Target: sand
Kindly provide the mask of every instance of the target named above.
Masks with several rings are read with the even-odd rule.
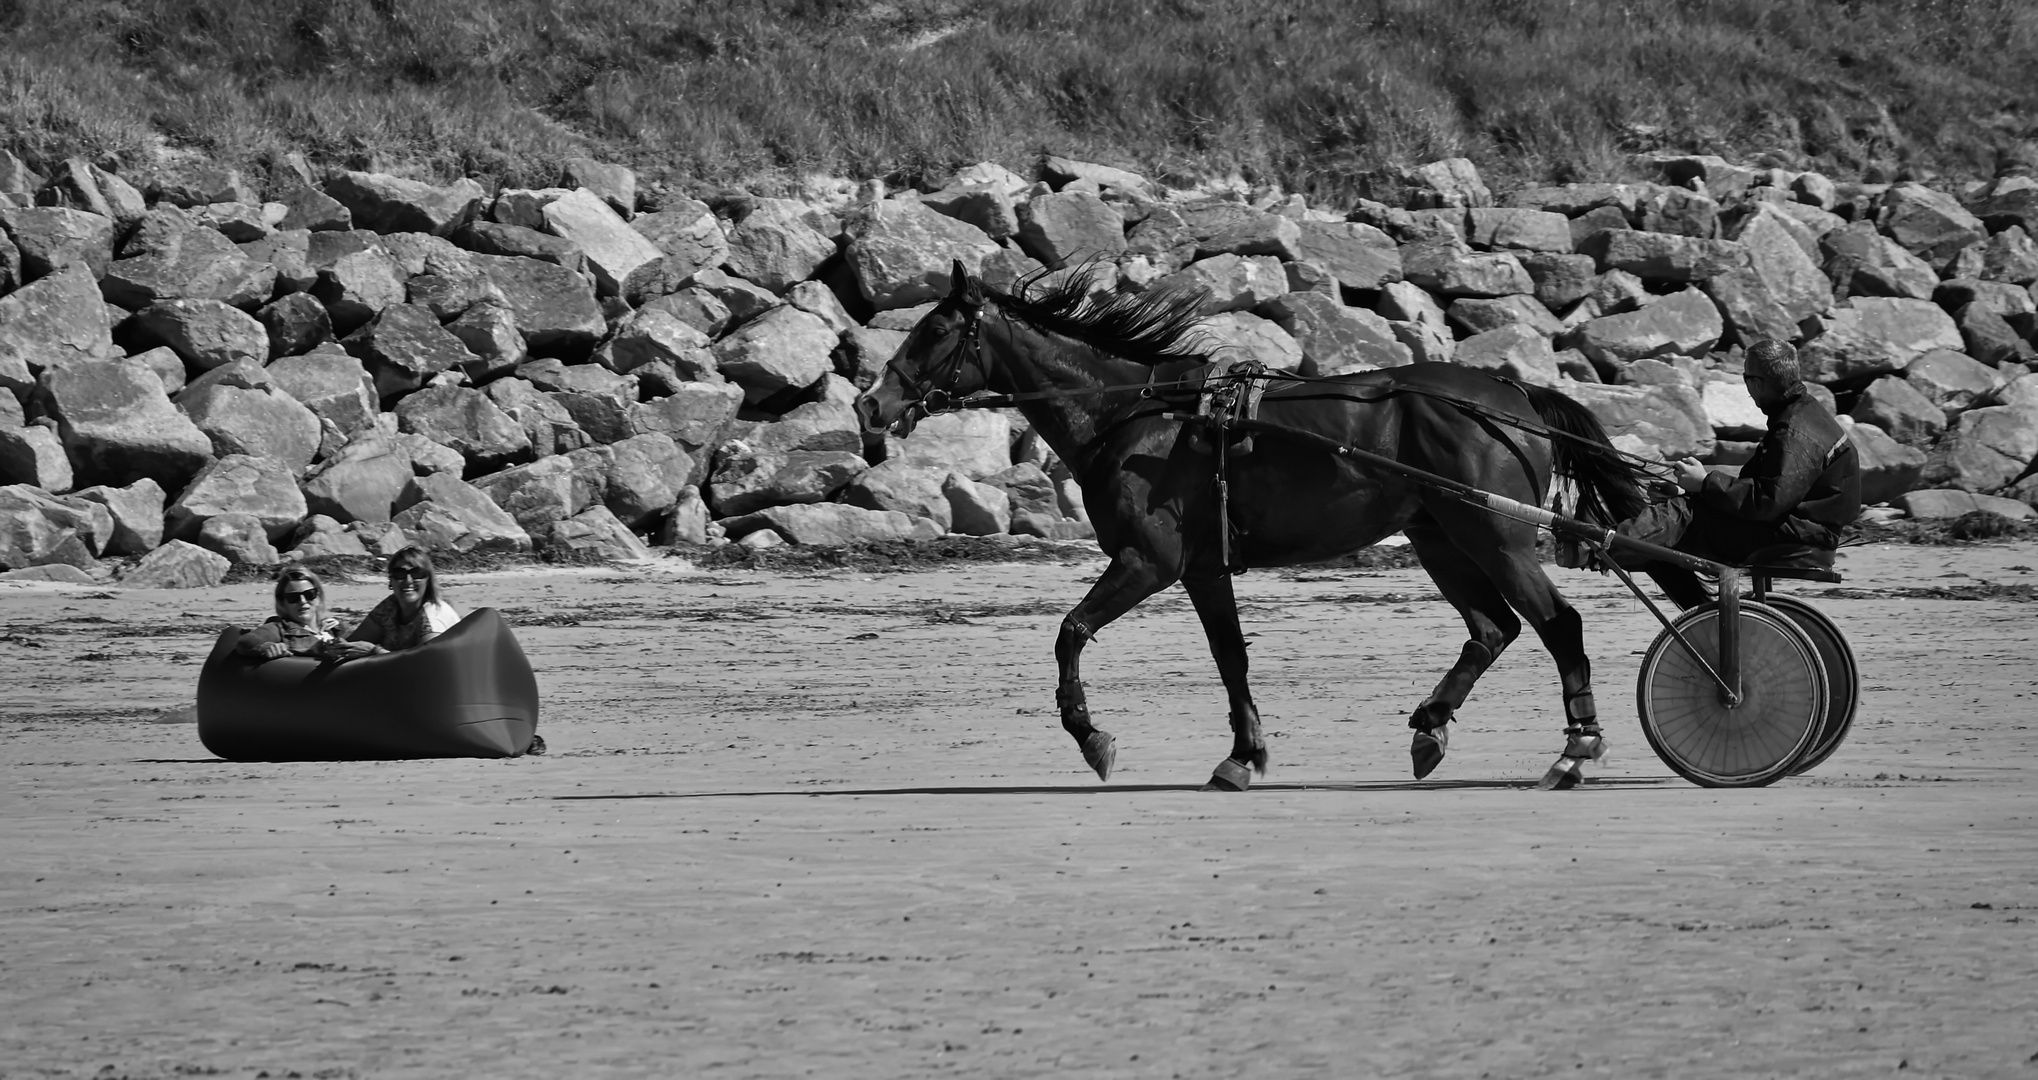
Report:
[[[2038,608],[2012,587],[2038,582],[2038,543],[1960,548],[1870,546],[1846,553],[1847,584],[1796,589],[1844,627],[1863,667],[1862,711],[1848,743],[1815,772],[1760,790],[1705,790],[1682,781],[1650,753],[1634,718],[1634,679],[1656,624],[1612,579],[1553,570],[1584,615],[1614,755],[1574,793],[1532,790],[1562,740],[1554,667],[1531,637],[1511,649],[1462,711],[1448,760],[1428,782],[1409,781],[1404,717],[1456,655],[1462,630],[1420,571],[1253,572],[1238,581],[1274,767],[1248,794],[1197,791],[1229,746],[1221,691],[1187,598],[1171,590],[1107,629],[1084,657],[1091,706],[1119,739],[1118,774],[1100,785],[1060,727],[1053,705],[1053,629],[1103,563],[961,565],[901,574],[697,572],[673,558],[636,568],[451,575],[450,600],[504,610],[540,674],[546,757],[323,765],[220,762],[171,711],[191,700],[197,664],[222,626],[264,614],[263,584],[177,592],[0,583],[0,1077],[181,1077],[1665,1076],[2038,1076],[2038,683],[2032,675]],[[365,612],[379,584],[333,583],[340,607]]]

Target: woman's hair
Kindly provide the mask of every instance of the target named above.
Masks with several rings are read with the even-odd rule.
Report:
[[[326,592],[322,580],[313,570],[299,567],[291,567],[278,571],[273,588],[274,605],[277,615],[286,614],[283,595],[288,584],[295,582],[306,583],[318,589],[318,595],[313,604],[309,625],[315,629],[323,623],[326,617]]]
[[[404,548],[391,556],[388,565],[388,573],[392,574],[399,569],[411,568],[422,569],[427,575],[421,601],[427,604],[441,600],[435,568],[424,548],[413,545]]]

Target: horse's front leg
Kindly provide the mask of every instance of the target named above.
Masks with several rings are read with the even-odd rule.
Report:
[[[1115,760],[1115,738],[1092,724],[1080,676],[1080,656],[1083,648],[1100,629],[1172,582],[1171,577],[1160,570],[1153,561],[1137,553],[1120,552],[1082,600],[1063,620],[1055,649],[1059,670],[1057,698],[1063,725],[1082,750],[1085,759],[1102,780],[1108,780]]]
[[[1229,757],[1219,764],[1205,789],[1243,791],[1249,786],[1253,773],[1264,775],[1269,759],[1260,720],[1249,691],[1247,647],[1241,630],[1230,575],[1220,574],[1183,581],[1201,621],[1227,693],[1234,744]]]

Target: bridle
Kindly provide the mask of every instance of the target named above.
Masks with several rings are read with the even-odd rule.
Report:
[[[947,411],[965,374],[973,364],[979,377],[988,382],[988,371],[983,357],[980,332],[983,309],[981,305],[958,304],[968,312],[959,339],[943,359],[923,376],[907,371],[895,356],[887,362],[887,368],[910,388],[915,406],[930,414]]]

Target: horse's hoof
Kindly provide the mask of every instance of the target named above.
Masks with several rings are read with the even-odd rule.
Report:
[[[1085,760],[1096,772],[1100,780],[1108,781],[1115,762],[1115,737],[1103,730],[1094,730],[1083,740],[1082,749]]]
[[[1563,757],[1587,761],[1598,762],[1604,759],[1608,750],[1607,742],[1603,735],[1594,734],[1572,734],[1568,737],[1566,747],[1563,752]]]
[[[1230,791],[1239,792],[1247,790],[1251,782],[1251,770],[1244,764],[1236,760],[1227,758],[1216,767],[1211,778],[1202,790]]]
[[[1440,765],[1446,754],[1448,739],[1447,727],[1440,726],[1428,731],[1419,731],[1414,734],[1411,745],[1411,753],[1414,777],[1419,780],[1427,777]]]
[[[1584,781],[1583,763],[1587,759],[1561,756],[1550,768],[1537,786],[1541,790],[1563,791],[1572,789]]]

